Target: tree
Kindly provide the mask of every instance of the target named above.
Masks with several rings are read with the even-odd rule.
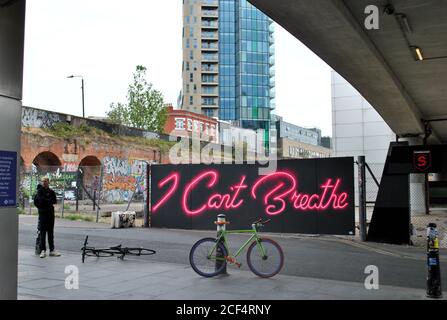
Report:
[[[167,111],[164,105],[164,99],[162,93],[154,89],[152,84],[146,81],[146,67],[138,65],[135,72],[133,74],[133,83],[129,85],[127,97],[127,104],[119,103],[112,103],[110,106],[111,110],[107,114],[112,122],[150,131],[163,132],[164,126],[167,119]]]

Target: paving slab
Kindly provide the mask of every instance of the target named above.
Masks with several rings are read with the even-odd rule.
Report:
[[[255,300],[264,299],[269,300],[284,299],[288,300],[329,299],[425,299],[425,290],[400,287],[380,286],[378,290],[366,290],[363,283],[331,280],[284,275],[279,275],[270,279],[260,279],[250,272],[228,267],[229,275],[212,278],[204,278],[199,276],[187,265],[171,263],[165,263],[132,257],[123,261],[115,258],[89,259],[82,265],[79,254],[62,251],[62,257],[39,259],[30,248],[19,248],[19,299],[106,300],[121,300],[125,299],[140,300],[182,300],[186,299],[215,300],[231,300],[240,299]],[[65,271],[67,266],[76,266],[79,271],[79,289],[66,289],[65,284],[67,275]]]

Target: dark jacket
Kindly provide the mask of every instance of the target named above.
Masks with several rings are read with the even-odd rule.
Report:
[[[41,185],[39,184],[37,187],[37,191],[34,197],[34,204],[38,209],[39,215],[45,216],[54,215],[54,207],[53,205],[57,203],[56,195],[54,191],[50,188],[46,189]]]

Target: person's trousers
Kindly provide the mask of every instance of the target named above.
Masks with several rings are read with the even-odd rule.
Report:
[[[54,244],[54,228],[55,218],[54,214],[46,216],[40,215],[39,216],[38,229],[40,232],[40,250],[42,251],[46,251],[46,239],[48,235],[48,242],[50,251],[53,251],[55,249]]]

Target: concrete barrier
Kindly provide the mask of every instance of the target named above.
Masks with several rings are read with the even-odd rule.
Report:
[[[124,212],[120,211],[116,211],[118,212],[112,212],[111,221],[111,228],[128,228],[135,227],[136,213],[135,211],[126,211]]]

